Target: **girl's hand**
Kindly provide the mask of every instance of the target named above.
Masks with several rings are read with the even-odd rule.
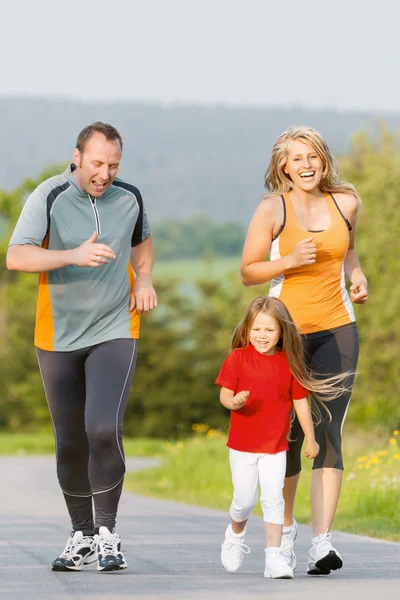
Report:
[[[318,454],[320,449],[319,445],[315,440],[309,441],[306,440],[306,445],[304,453],[305,457],[311,459],[315,458]]]
[[[249,396],[250,391],[242,391],[237,394],[236,394],[232,400],[232,410],[237,410],[241,408],[246,402]]]

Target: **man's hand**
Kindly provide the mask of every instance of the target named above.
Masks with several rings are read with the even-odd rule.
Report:
[[[139,314],[148,312],[157,307],[158,303],[157,296],[152,284],[152,278],[150,274],[142,274],[144,273],[138,275],[133,288],[130,300],[129,312],[135,311]]]
[[[71,250],[72,264],[81,267],[90,267],[97,268],[104,264],[108,264],[110,260],[115,260],[115,254],[111,248],[104,244],[95,243],[98,237],[97,232],[94,232],[90,238],[75,249]]]

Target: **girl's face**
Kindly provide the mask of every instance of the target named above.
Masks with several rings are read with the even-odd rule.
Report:
[[[289,175],[294,185],[301,190],[307,192],[311,192],[319,187],[323,170],[323,164],[321,159],[315,150],[307,143],[297,140],[292,140],[289,150],[286,164],[283,168],[284,172]]]
[[[250,330],[249,341],[258,352],[265,355],[271,355],[277,352],[277,345],[281,336],[281,329],[277,320],[267,314],[260,312],[255,318]]]

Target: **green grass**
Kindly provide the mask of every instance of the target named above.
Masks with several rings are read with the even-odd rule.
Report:
[[[184,295],[193,300],[198,300],[199,294],[196,288],[196,282],[200,280],[216,280],[224,278],[231,274],[236,275],[239,286],[240,278],[239,270],[241,257],[222,257],[210,259],[202,258],[197,258],[182,260],[158,261],[155,262],[153,273],[155,286],[157,289],[157,282],[172,278],[180,278],[178,285],[180,292]]]
[[[347,432],[347,444],[345,444],[345,458],[347,467],[344,473],[343,487],[338,510],[334,525],[334,529],[380,538],[400,541],[400,514],[397,503],[400,491],[400,455],[396,451],[399,438],[395,437],[396,444],[390,445],[387,439],[383,441],[378,437],[370,441],[368,452],[362,456],[366,446],[364,437],[355,437]],[[128,474],[125,486],[136,493],[221,509],[227,511],[231,502],[232,488],[228,459],[228,451],[225,445],[225,436],[215,436],[208,438],[203,435],[184,441],[165,444],[164,449],[165,459],[160,467]],[[311,462],[304,458],[303,469],[296,498],[295,517],[301,523],[311,523],[309,492],[311,473]],[[253,513],[261,515],[260,506]]]
[[[225,435],[202,426],[202,432],[189,439],[175,442],[156,439],[124,439],[126,456],[150,456],[164,458],[161,466],[134,473],[127,473],[125,487],[136,493],[219,509],[227,512],[231,501],[232,489]],[[400,435],[396,431],[391,438],[369,432],[367,441],[364,433],[353,430],[348,426],[346,430],[344,449],[346,466],[341,497],[334,525],[334,529],[380,538],[400,541],[400,514],[397,503],[400,492]],[[52,433],[40,433],[34,434],[0,434],[0,455],[54,454],[54,442]],[[296,499],[295,516],[300,523],[310,523],[309,487],[311,474],[311,461],[303,459],[303,468]],[[262,515],[258,506],[253,514]]]
[[[187,280],[194,281],[198,279],[209,278],[216,279],[226,275],[228,273],[237,272],[239,278],[239,270],[241,257],[221,257],[213,259],[199,258],[182,260],[160,261],[156,261],[154,267],[154,279],[174,276]]]
[[[52,433],[24,434],[0,433],[0,455],[39,455],[54,454],[55,450],[54,438]],[[135,439],[124,438],[124,445],[126,456],[147,456],[156,457],[164,455],[165,440],[141,438]]]

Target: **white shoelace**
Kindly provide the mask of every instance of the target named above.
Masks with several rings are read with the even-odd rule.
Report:
[[[240,541],[228,540],[229,541],[224,541],[224,543],[220,547],[230,552],[231,554],[236,555],[240,555],[240,553],[249,554],[250,552],[250,548],[245,543]]]
[[[118,554],[118,546],[119,540],[115,533],[108,536],[103,535],[99,536],[98,543],[101,549],[105,556],[110,555],[114,555]]]
[[[332,545],[330,541],[332,536],[332,535],[327,529],[325,533],[318,536],[313,543],[313,545],[317,545],[320,546],[325,549],[328,550],[332,549]]]
[[[282,550],[280,551],[290,551],[293,549],[294,543],[292,538],[288,536],[282,536],[282,540],[280,549]]]
[[[89,536],[84,536],[80,538],[74,542],[73,535],[68,540],[65,548],[63,552],[60,556],[60,558],[64,558],[71,559],[73,555],[73,552],[77,544],[82,545],[88,544],[93,550],[94,539]]]

